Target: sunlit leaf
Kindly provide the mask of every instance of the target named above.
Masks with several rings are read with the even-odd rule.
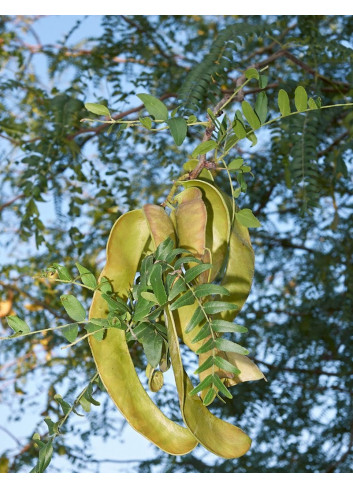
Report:
[[[30,328],[28,324],[17,316],[7,316],[6,319],[9,326],[15,333],[26,333],[30,332]]]
[[[303,111],[307,109],[308,107],[308,98],[307,93],[304,87],[300,86],[298,86],[295,90],[295,105],[298,111]]]
[[[101,104],[91,103],[85,103],[85,108],[92,113],[96,115],[100,115],[104,116],[111,117],[111,115],[109,109],[105,106]]]
[[[242,108],[244,115],[246,118],[251,127],[251,128],[255,130],[260,128],[261,127],[261,123],[253,108],[251,106],[247,101],[243,101],[242,104]]]
[[[291,110],[290,108],[290,104],[288,95],[286,91],[282,89],[280,89],[278,95],[278,105],[282,116],[286,116],[290,114]]]
[[[168,126],[173,137],[174,141],[177,146],[180,146],[183,142],[186,136],[187,132],[187,124],[184,118],[180,117],[174,117],[176,118],[168,119],[167,122]]]
[[[97,282],[95,276],[86,268],[78,263],[75,264],[78,269],[82,283],[88,287],[93,288],[93,289],[97,286]]]
[[[233,352],[238,353],[244,355],[248,355],[249,351],[241,346],[229,340],[222,338],[216,338],[214,342],[216,347],[220,350],[229,352]]]
[[[261,225],[260,221],[255,217],[251,210],[252,209],[242,209],[235,214],[235,216],[238,222],[244,226],[249,228],[252,227],[260,227]]]
[[[151,95],[145,93],[137,94],[138,98],[142,101],[147,111],[155,120],[159,120],[163,121],[167,120],[168,116],[168,110],[166,106],[162,101],[155,97]]]
[[[216,148],[217,146],[217,142],[212,140],[208,140],[210,141],[205,141],[201,143],[196,147],[192,153],[192,157],[194,158],[199,155],[205,154],[210,151]]]
[[[74,320],[79,322],[85,320],[86,316],[86,312],[85,309],[77,298],[70,294],[66,294],[68,295],[62,295],[60,298],[64,308],[68,315]]]

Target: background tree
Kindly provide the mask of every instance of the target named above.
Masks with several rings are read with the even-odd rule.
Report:
[[[268,82],[263,88],[250,84],[238,93],[232,107],[235,111],[243,100],[253,103],[258,93],[266,93],[270,102],[284,88],[293,99],[296,85],[303,85],[310,96],[320,97],[323,105],[352,102],[352,68],[353,16],[102,16],[102,35],[92,36],[77,46],[70,39],[79,23],[56,45],[43,45],[36,32],[36,17],[0,17],[1,110],[0,119],[1,154],[0,199],[1,238],[0,311],[3,334],[9,331],[4,317],[13,311],[39,329],[49,328],[55,321],[67,318],[58,298],[68,290],[39,277],[39,272],[55,262],[72,269],[78,261],[98,275],[102,267],[107,236],[118,215],[148,202],[162,203],[195,147],[205,135],[202,126],[189,126],[186,141],[177,147],[170,133],[134,126],[91,124],[80,121],[89,115],[83,104],[93,102],[108,104],[114,119],[135,120],[147,114],[136,93],[147,92],[163,100],[170,110],[178,107],[182,115],[194,114],[206,122],[207,108],[213,107],[242,83],[245,69],[267,67]],[[352,289],[353,285],[352,194],[352,111],[348,106],[293,116],[261,130],[258,144],[241,143],[232,150],[233,157],[242,157],[251,166],[254,176],[245,175],[246,193],[238,199],[239,206],[251,208],[263,226],[251,231],[256,260],[255,282],[249,299],[239,319],[249,330],[245,345],[266,375],[268,383],[245,383],[235,387],[234,398],[225,405],[215,403],[214,411],[236,422],[254,438],[250,453],[237,460],[205,459],[202,449],[183,457],[173,457],[152,448],[146,461],[130,467],[135,471],[186,472],[346,472],[352,469],[353,422],[352,413]],[[13,418],[21,416],[35,400],[36,393],[48,392],[44,405],[38,405],[38,417],[32,431],[46,432],[42,416],[61,416],[56,394],[72,402],[96,371],[87,343],[81,342],[74,349],[62,350],[63,337],[50,333],[0,344],[1,402],[12,404]],[[93,409],[83,425],[68,421],[66,437],[58,437],[58,452],[66,455],[77,471],[86,466],[94,454],[81,457],[89,449],[91,433],[103,437],[121,437],[117,412],[105,393],[95,393],[102,407]],[[30,437],[25,444],[0,454],[1,471],[27,471],[36,463],[37,449]],[[176,420],[175,400],[164,391],[154,395],[159,403],[166,403]],[[46,75],[35,70],[38,55],[49,64]],[[84,289],[76,293],[88,308],[91,299]],[[227,178],[219,176],[217,183],[227,189]],[[134,353],[137,364],[144,354],[138,348]],[[99,471],[99,462],[89,466]]]

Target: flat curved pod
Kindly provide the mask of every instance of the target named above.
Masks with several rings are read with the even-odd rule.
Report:
[[[99,342],[90,336],[89,341],[92,352],[99,374],[106,389],[116,405],[132,427],[164,451],[173,455],[181,455],[192,451],[198,442],[188,429],[184,428],[168,419],[153,402],[147,394],[138,377],[131,358],[125,338],[125,332],[117,329],[109,329],[104,340]],[[107,261],[100,277],[107,277],[111,283],[115,292],[122,298],[126,298],[129,289],[133,283],[141,258],[149,243],[150,237],[150,232],[143,210],[135,210],[125,214],[118,219],[111,231],[107,246]],[[98,290],[94,295],[90,311],[90,318],[104,318],[108,314],[106,303]]]
[[[251,439],[239,428],[215,416],[203,405],[202,401],[198,395],[189,396],[189,392],[194,388],[183,367],[180,352],[177,334],[172,313],[167,306],[165,312],[166,321],[168,329],[168,338],[172,365],[179,397],[179,401],[181,410],[185,423],[196,438],[206,449],[220,457],[227,458],[237,458],[242,456],[250,449],[251,443]]]

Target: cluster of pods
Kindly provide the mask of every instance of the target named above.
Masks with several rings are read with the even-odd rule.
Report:
[[[142,260],[146,256],[154,252],[159,244],[169,237],[177,246],[188,250],[205,263],[211,263],[212,267],[198,278],[204,283],[219,283],[230,292],[221,299],[239,306],[236,310],[223,311],[218,317],[232,322],[249,295],[254,272],[254,255],[247,229],[234,219],[231,199],[210,181],[198,179],[177,182],[184,189],[174,197],[172,210],[165,210],[162,206],[147,204],[141,209],[133,210],[122,215],[113,226],[108,240],[106,264],[100,276],[107,278],[120,298],[127,300]],[[250,448],[251,440],[241,429],[213,415],[201,400],[205,393],[189,395],[194,387],[184,368],[180,351],[180,341],[195,352],[207,339],[192,342],[199,332],[199,325],[188,333],[186,328],[198,304],[191,304],[172,311],[167,303],[164,309],[164,320],[167,327],[169,353],[179,399],[180,408],[185,427],[169,419],[156,405],[146,391],[138,376],[127,344],[125,331],[117,329],[108,329],[104,340],[98,341],[91,336],[89,340],[93,356],[101,379],[107,391],[120,411],[132,427],[161,449],[172,455],[181,455],[191,452],[199,443],[212,453],[224,458],[236,458],[245,454]],[[217,374],[227,387],[246,381],[265,378],[258,367],[246,356],[228,351],[226,359],[240,370],[239,375],[229,375],[218,368]],[[108,312],[106,303],[98,289],[94,295],[90,311],[90,318],[105,318]],[[199,355],[200,364],[204,362],[209,352]],[[200,375],[201,381],[208,373],[204,370]]]

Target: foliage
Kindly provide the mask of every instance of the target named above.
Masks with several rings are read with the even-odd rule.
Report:
[[[7,255],[0,269],[0,313],[4,335],[8,333],[7,316],[15,335],[29,336],[1,343],[1,402],[13,405],[13,418],[28,410],[25,391],[31,388],[33,376],[39,375],[48,392],[43,411],[46,428],[40,418],[25,444],[0,453],[0,467],[12,472],[45,469],[52,452],[65,454],[77,470],[95,457],[82,457],[82,447],[89,448],[90,432],[106,437],[119,436],[116,412],[94,381],[95,368],[87,342],[79,341],[72,348],[60,349],[65,340],[72,344],[83,336],[99,338],[102,329],[117,327],[111,322],[96,324],[86,316],[98,276],[109,231],[119,216],[146,203],[170,201],[171,182],[196,171],[198,163],[204,164],[202,178],[211,176],[223,191],[234,196],[229,212],[239,224],[251,226],[252,243],[257,257],[253,290],[237,323],[249,331],[242,343],[270,381],[242,383],[232,388],[233,397],[223,404],[217,397],[212,404],[212,412],[239,425],[254,439],[250,452],[237,460],[203,459],[204,452],[196,451],[181,458],[153,450],[135,471],[235,472],[318,472],[349,471],[352,467],[351,329],[352,293],[352,179],[352,110],[348,104],[352,103],[352,17],[317,16],[313,17],[211,16],[102,16],[102,32],[86,40],[83,47],[70,41],[75,29],[58,45],[33,46],[28,39],[36,30],[36,18],[1,17],[1,117],[2,158],[0,214],[3,229],[1,241]],[[145,355],[156,365],[156,348],[149,349],[148,342],[132,342],[130,350],[139,373],[143,370]],[[149,375],[150,386],[157,403],[167,405],[173,420],[181,420],[166,386],[160,391]],[[80,406],[84,411],[101,401],[100,416],[96,407],[85,419],[89,428],[81,429],[70,416],[65,425],[68,435],[62,437],[67,414]],[[38,51],[48,59],[51,88],[45,87],[34,66]],[[145,298],[161,301],[163,294],[159,279],[145,291]],[[69,321],[86,322],[84,332]],[[77,434],[80,441],[71,445],[69,437]],[[50,278],[37,272],[49,267]],[[107,295],[109,307],[120,307]],[[56,457],[47,470],[55,470]],[[118,326],[126,312],[120,311]],[[201,285],[193,284],[194,295]]]

